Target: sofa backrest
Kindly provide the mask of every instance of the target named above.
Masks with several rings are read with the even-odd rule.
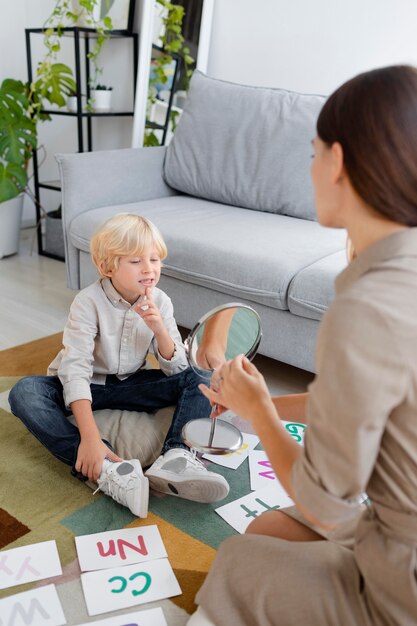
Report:
[[[236,206],[314,220],[315,213],[310,170],[312,149],[311,142],[316,133],[315,126],[318,114],[324,102],[324,96],[300,94],[282,89],[263,88],[241,85],[214,79],[196,70],[193,75],[185,107],[173,139],[168,147],[164,165],[164,176],[167,183],[175,189],[191,195]]]

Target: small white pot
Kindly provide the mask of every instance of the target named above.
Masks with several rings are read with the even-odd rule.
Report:
[[[107,111],[111,110],[112,98],[112,90],[91,90],[92,108],[93,110],[98,112],[101,111]]]
[[[75,96],[68,96],[67,99],[67,107],[68,111],[73,112],[77,112],[77,97]]]
[[[19,248],[20,231],[22,218],[24,194],[21,194],[15,198],[0,203],[0,259],[17,253]]]
[[[74,113],[77,113],[77,96],[67,96],[67,110]],[[84,110],[86,106],[86,96],[81,95],[81,104],[82,110]]]

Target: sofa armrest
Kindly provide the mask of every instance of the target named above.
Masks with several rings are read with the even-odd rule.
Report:
[[[80,214],[99,207],[129,203],[174,195],[178,193],[166,184],[162,176],[166,147],[156,147],[152,148],[123,149],[71,154],[58,154],[54,156],[58,162],[61,179],[63,227],[68,286],[77,290],[80,286],[78,250],[70,242],[69,233],[72,220]]]

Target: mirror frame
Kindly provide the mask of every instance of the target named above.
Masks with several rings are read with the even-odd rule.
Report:
[[[184,342],[187,359],[190,365],[194,371],[205,372],[215,371],[214,370],[201,368],[195,363],[191,353],[191,346],[198,332],[205,322],[219,312],[225,310],[232,308],[238,308],[250,310],[254,315],[258,322],[258,334],[250,350],[245,355],[251,362],[257,352],[262,338],[261,323],[260,317],[256,310],[250,306],[239,302],[233,302],[220,305],[212,309],[201,317],[191,330]]]

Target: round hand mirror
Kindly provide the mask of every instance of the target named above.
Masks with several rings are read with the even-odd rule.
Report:
[[[258,349],[262,335],[259,315],[255,310],[246,305],[238,303],[230,303],[218,307],[205,314],[192,329],[188,337],[184,342],[189,363],[193,370],[204,378],[208,383],[208,377],[226,361],[231,359],[240,354],[244,354],[248,359],[252,360]],[[187,445],[199,452],[214,454],[227,454],[240,448],[243,441],[241,431],[228,422],[213,415],[217,407],[213,407],[212,416],[208,418],[202,418],[189,421],[182,429],[182,438]]]

